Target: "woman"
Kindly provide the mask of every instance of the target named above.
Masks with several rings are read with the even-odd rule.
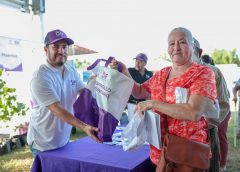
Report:
[[[160,115],[161,115],[161,126],[162,142],[165,134],[164,127],[164,114],[168,116],[167,120],[169,133],[198,142],[207,143],[207,130],[208,124],[203,112],[207,112],[213,104],[216,97],[216,87],[214,74],[210,68],[197,64],[193,63],[192,59],[194,44],[192,35],[190,31],[184,28],[175,28],[170,33],[168,37],[168,52],[173,63],[171,67],[164,68],[155,74],[152,78],[140,85],[136,83],[134,84],[133,93],[134,96],[140,98],[146,98],[150,96],[152,99],[138,103],[136,107],[136,111],[141,112],[151,109]],[[188,98],[186,102],[180,103],[176,103],[176,97],[175,93],[176,87],[185,88],[188,92]],[[150,145],[150,159],[156,166],[160,159],[161,151],[162,150]],[[129,76],[128,72],[124,69],[125,74]],[[164,89],[166,92],[166,98],[164,98]],[[166,82],[166,90],[165,88],[165,84]]]

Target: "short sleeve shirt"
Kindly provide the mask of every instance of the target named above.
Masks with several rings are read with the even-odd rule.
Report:
[[[84,87],[83,83],[80,79],[79,75],[75,69],[71,66],[65,63],[65,67],[64,76],[62,76],[62,72],[60,70],[53,67],[49,63],[41,65],[37,71],[34,74],[30,84],[33,105],[29,128],[28,132],[27,139],[28,144],[33,146],[33,148],[43,151],[55,149],[63,146],[67,144],[69,140],[70,135],[72,126],[63,121],[52,113],[47,106],[55,102],[59,102],[61,106],[71,113],[73,113],[73,104],[77,97],[78,91]]]
[[[166,85],[166,102],[172,104],[176,103],[175,91],[176,87],[187,88],[189,96],[196,94],[198,95],[205,96],[213,100],[216,98],[216,87],[215,76],[212,70],[208,67],[193,63],[185,72],[178,77],[167,80]],[[179,136],[189,139],[204,143],[208,142],[207,141],[207,132],[208,124],[206,119],[203,115],[200,120],[196,122],[179,120],[169,117],[168,118],[168,129],[170,133]],[[173,67],[166,67],[161,70],[155,74],[152,78],[142,84],[142,85],[147,91],[151,93],[151,99],[156,100],[163,101],[163,94],[164,84],[167,77],[172,68]],[[153,163],[157,164],[159,160],[161,149],[160,150],[150,144],[150,157]],[[163,124],[164,118],[159,111],[155,112],[161,115],[161,128],[162,142],[165,134],[164,127],[164,122]]]

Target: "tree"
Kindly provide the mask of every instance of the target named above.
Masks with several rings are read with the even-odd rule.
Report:
[[[239,64],[239,59],[237,54],[237,50],[235,49],[229,51],[222,49],[221,50],[217,49],[215,50],[213,50],[215,51],[211,53],[212,58],[214,59],[214,63],[217,64],[235,64],[239,65],[240,63]]]
[[[77,70],[82,71],[91,64],[89,63],[91,62],[87,62],[85,59],[83,62],[80,62],[78,59],[75,59],[74,63],[75,61],[75,66]]]
[[[6,82],[2,79],[2,75],[4,71],[1,68],[0,71],[0,121],[5,121],[3,122],[10,121],[14,115],[23,116],[25,116],[29,108],[27,108],[25,104],[18,102],[15,94],[14,94],[16,91],[16,89],[7,87],[6,84]]]

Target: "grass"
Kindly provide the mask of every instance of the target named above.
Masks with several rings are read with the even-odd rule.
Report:
[[[0,172],[16,172],[14,171],[21,172],[29,172],[33,161],[33,158],[30,151],[28,147],[24,147],[22,148],[13,150],[11,153],[0,156]],[[229,153],[227,165],[228,172],[239,172],[240,170],[240,140],[237,140],[237,147],[234,147],[233,140],[233,118],[231,118],[229,122],[228,134],[229,148]],[[85,134],[79,130],[77,128],[77,133],[74,135],[72,135],[70,141],[73,141],[82,137],[86,135]]]
[[[10,153],[2,155],[2,157],[0,154],[0,172],[29,172],[34,159],[27,145],[24,147],[17,149],[15,149]],[[70,141],[73,141],[85,136],[86,136],[83,132],[77,129],[77,133],[73,135],[71,135]]]
[[[228,130],[228,135],[229,147],[229,151],[227,165],[227,170],[230,172],[240,172],[240,141],[238,138],[236,147],[234,147],[234,136],[233,132],[234,131],[233,122],[233,116],[236,114],[232,113],[232,116],[229,123]]]

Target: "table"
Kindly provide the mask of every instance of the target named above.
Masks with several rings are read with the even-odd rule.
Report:
[[[150,172],[152,166],[149,157],[149,146],[145,145],[140,148],[136,150],[130,151],[123,151],[122,146],[111,145],[100,143],[94,141],[88,137],[81,138],[83,139],[68,143],[66,146],[52,151],[43,152],[36,156],[31,169],[31,172],[68,172]]]

